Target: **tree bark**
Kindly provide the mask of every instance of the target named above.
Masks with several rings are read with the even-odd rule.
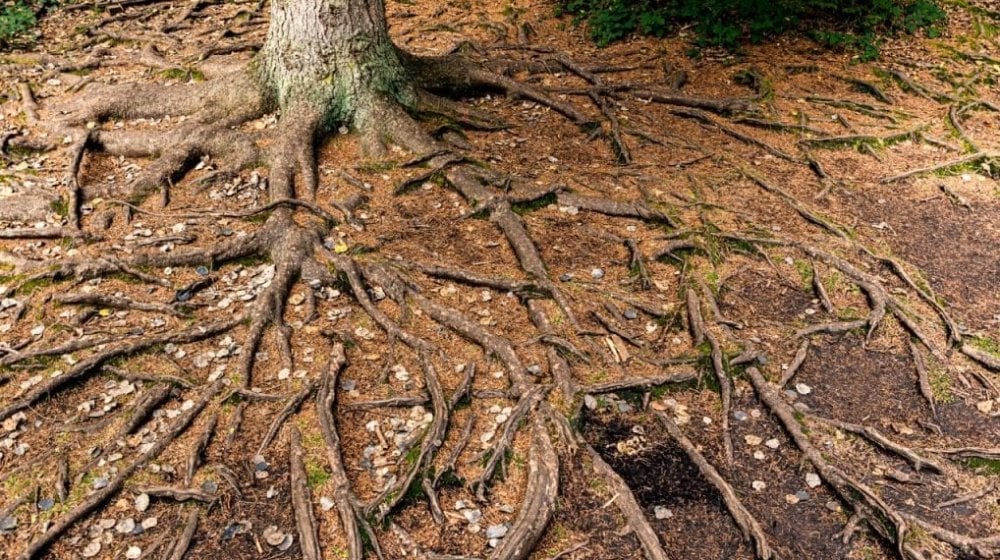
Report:
[[[274,0],[271,5],[271,21],[266,41],[255,62],[256,75],[273,103],[285,111],[304,105],[308,110],[322,112],[324,124],[345,124],[359,126],[376,116],[371,114],[382,102],[391,101],[410,107],[416,102],[416,94],[396,48],[390,39],[383,0]]]

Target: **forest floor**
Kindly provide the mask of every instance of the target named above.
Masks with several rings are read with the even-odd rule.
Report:
[[[323,559],[349,556],[339,496],[354,495],[369,556],[401,557],[487,557],[523,524],[538,468],[531,410],[558,410],[570,419],[559,441],[558,501],[531,558],[642,558],[656,542],[674,559],[755,558],[774,552],[785,559],[1000,558],[1000,14],[979,8],[952,8],[944,37],[889,39],[880,60],[866,63],[795,38],[691,58],[686,38],[637,38],[599,49],[549,2],[391,2],[389,16],[394,41],[414,54],[440,54],[470,40],[472,57],[516,68],[511,75],[579,108],[603,126],[587,132],[543,104],[494,94],[462,101],[508,125],[499,130],[474,130],[429,117],[424,124],[469,159],[516,180],[508,198],[543,260],[552,285],[532,281],[502,232],[412,154],[396,151],[380,162],[361,157],[355,136],[342,131],[319,144],[319,208],[349,207],[324,241],[332,262],[350,257],[367,273],[331,286],[307,280],[292,286],[278,326],[255,338],[253,316],[275,278],[275,264],[260,256],[165,267],[136,265],[135,255],[205,250],[254,233],[268,216],[266,167],[207,182],[217,163],[204,157],[160,195],[126,204],[114,194],[154,163],[152,159],[105,154],[45,131],[64,105],[109,83],[197,84],[248,58],[267,27],[255,3],[144,1],[58,9],[43,20],[34,47],[0,53],[0,420],[0,557],[14,557],[51,533],[41,552],[52,558],[302,558],[301,494],[315,517]],[[183,115],[85,126],[156,131],[182,124]],[[547,395],[529,398],[512,390],[513,355]],[[670,102],[670,97],[749,101],[738,111]],[[273,115],[242,126],[264,146],[277,125]],[[335,400],[334,444],[312,395]],[[435,348],[425,356],[385,325],[397,326]],[[378,282],[379,265],[396,270],[407,286]],[[66,262],[90,262],[98,272],[63,274]],[[550,310],[551,325],[531,320],[531,304]],[[566,403],[552,387],[564,382],[580,390]],[[652,546],[638,538],[644,526],[656,533]],[[346,347],[346,365],[330,357]],[[81,229],[73,226],[77,195]]]

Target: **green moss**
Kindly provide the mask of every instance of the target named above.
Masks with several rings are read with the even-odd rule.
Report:
[[[1000,475],[1000,460],[977,457],[973,457],[964,459],[960,462],[964,467],[978,474],[995,476],[996,475]]]
[[[524,215],[544,208],[552,204],[556,203],[556,196],[554,193],[550,193],[542,197],[529,201],[512,204],[511,207],[514,212],[520,215]]]
[[[794,259],[794,265],[799,275],[800,281],[803,287],[807,290],[811,289],[814,272],[812,265],[807,261],[800,259]]]
[[[955,397],[952,391],[952,380],[945,370],[938,368],[932,368],[928,375],[928,379],[935,401],[942,404],[950,404],[955,402]]]
[[[205,76],[201,71],[194,68],[184,68],[177,67],[160,71],[159,76],[165,79],[171,80],[200,82],[205,80]]]
[[[398,167],[398,163],[390,161],[372,161],[363,163],[357,166],[358,171],[368,174],[377,174],[392,170]]]
[[[1000,357],[1000,343],[988,337],[974,337],[970,339],[970,344],[975,347],[996,357]]]
[[[323,485],[330,479],[331,475],[321,463],[307,460],[305,465],[306,471],[307,485],[312,489]]]
[[[64,218],[68,217],[69,211],[69,206],[66,200],[60,197],[52,201],[50,205],[50,209],[55,213]]]
[[[421,453],[421,447],[415,445],[405,454],[404,460],[406,465],[411,468],[415,466],[420,457]]]

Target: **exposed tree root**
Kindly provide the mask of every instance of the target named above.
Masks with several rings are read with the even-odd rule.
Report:
[[[767,543],[767,539],[760,524],[742,504],[732,487],[707,460],[669,417],[662,413],[656,413],[657,418],[670,435],[684,451],[698,468],[702,475],[717,489],[734,520],[742,532],[745,540],[753,542],[756,557],[760,559],[776,558],[776,554]]]
[[[176,419],[168,430],[146,451],[120,469],[119,473],[103,488],[95,492],[56,521],[40,536],[33,540],[18,557],[24,560],[34,558],[46,548],[72,525],[95,510],[120,491],[129,477],[148,461],[158,456],[178,435],[184,431],[221,388],[221,383],[215,382],[205,389],[194,406]]]
[[[722,230],[706,218],[712,211],[745,216],[701,196],[677,196],[702,224],[669,214],[642,188],[634,201],[572,192],[564,184],[534,185],[478,165],[423,130],[411,115],[442,115],[471,128],[494,131],[506,124],[444,97],[493,89],[559,113],[594,137],[605,136],[618,163],[629,164],[638,153],[624,141],[626,134],[669,146],[673,141],[626,125],[618,106],[636,98],[673,106],[673,116],[695,121],[784,162],[811,169],[829,196],[839,184],[807,148],[895,143],[922,135],[921,129],[888,134],[831,135],[811,126],[759,118],[755,98],[707,99],[610,81],[611,69],[584,65],[553,51],[530,51],[548,58],[509,64],[545,72],[553,63],[587,84],[584,89],[548,90],[518,81],[459,50],[445,56],[421,58],[399,53],[412,81],[412,97],[362,91],[365,108],[332,117],[358,130],[366,154],[383,157],[392,144],[410,153],[401,167],[417,171],[395,188],[398,196],[421,196],[415,186],[438,181],[457,192],[466,203],[463,218],[486,217],[507,244],[520,271],[506,277],[440,262],[327,249],[338,221],[325,207],[333,207],[359,232],[365,224],[355,203],[330,201],[317,164],[316,141],[328,132],[331,108],[310,100],[276,105],[252,73],[241,71],[199,84],[163,87],[127,87],[100,94],[71,109],[66,126],[97,123],[84,132],[72,127],[68,227],[0,231],[0,238],[96,240],[80,207],[99,196],[131,218],[258,221],[256,230],[200,248],[195,237],[158,237],[130,245],[135,251],[122,258],[68,258],[32,272],[13,292],[40,280],[103,279],[122,274],[191,297],[217,278],[196,280],[181,289],[145,269],[224,265],[245,258],[269,259],[274,275],[244,311],[214,322],[143,335],[92,334],[44,346],[31,337],[4,348],[0,367],[28,367],[57,355],[90,351],[63,374],[38,379],[0,409],[4,421],[100,371],[147,384],[128,409],[91,427],[97,432],[123,416],[115,441],[140,431],[171,397],[193,388],[201,394],[148,449],[123,466],[106,487],[74,504],[20,554],[32,559],[83,517],[100,508],[127,485],[154,498],[215,504],[216,494],[189,488],[211,447],[234,449],[245,412],[262,403],[277,403],[254,455],[263,455],[288,423],[291,505],[302,558],[320,559],[322,536],[314,513],[299,424],[290,421],[313,395],[331,478],[329,484],[350,560],[383,555],[379,534],[391,526],[405,549],[417,547],[391,516],[412,504],[415,489],[424,491],[431,519],[441,526],[450,518],[439,498],[445,475],[466,476],[467,490],[486,503],[516,450],[528,448],[521,505],[506,535],[493,544],[492,559],[519,560],[530,557],[554,517],[560,495],[559,470],[583,454],[610,492],[648,560],[663,560],[669,556],[626,482],[584,440],[573,423],[586,396],[685,383],[713,374],[719,389],[719,433],[724,461],[732,463],[733,366],[766,361],[760,346],[743,346],[733,358],[732,335],[747,324],[726,319],[707,281],[696,274],[698,258],[718,259],[720,245],[750,246],[748,254],[771,261],[766,249],[780,246],[813,262],[807,284],[827,314],[837,312],[816,263],[844,276],[868,302],[867,316],[800,325],[796,353],[775,387],[753,366],[746,370],[761,402],[779,421],[809,464],[857,516],[906,558],[923,558],[906,537],[915,526],[957,550],[986,557],[998,554],[996,538],[969,538],[904,513],[818,449],[800,422],[817,422],[852,434],[923,471],[946,473],[937,456],[996,459],[1000,452],[978,447],[911,449],[872,427],[798,412],[778,391],[800,372],[818,335],[862,330],[870,343],[890,315],[909,333],[920,392],[936,415],[936,401],[917,341],[942,362],[951,346],[987,369],[1000,371],[1000,360],[969,344],[931,290],[914,282],[902,263],[869,250],[844,226],[728,155],[720,159],[684,140],[675,144],[702,154],[675,167],[687,167],[707,161],[732,168],[826,237],[803,241],[769,236],[762,227]],[[322,319],[322,288],[346,291],[389,341],[385,372],[397,349],[420,365],[419,383],[385,397],[338,403],[339,378],[349,368],[343,324],[321,332],[334,342],[321,372],[288,394],[267,384],[257,371],[269,362],[292,371],[303,361],[294,343],[303,326]],[[595,232],[624,251],[634,276],[620,286],[556,283],[531,219],[519,214],[520,206],[553,199],[561,206],[670,229],[650,243],[630,234]],[[360,496],[354,488],[353,457],[345,457],[337,414],[428,405],[430,415],[392,481]],[[150,210],[144,199],[160,191],[162,206],[170,206],[171,193],[205,158],[218,166],[205,182],[218,181],[262,161],[268,165],[267,203],[244,210]],[[233,378],[206,383],[160,373],[132,373],[111,363],[170,345],[186,345],[238,332],[240,349]],[[237,401],[224,442],[214,442],[220,415],[212,414],[184,453],[183,487],[129,485],[130,476],[165,450],[219,394]],[[733,485],[669,417],[657,413],[667,432],[716,491],[758,559],[777,558],[766,530],[743,505]],[[440,280],[511,295],[533,333],[504,335],[422,287]],[[41,302],[136,311],[182,321],[199,318],[199,307],[89,291],[62,291]],[[81,184],[87,157],[97,151],[116,156],[154,158],[126,188],[103,189]],[[500,364],[500,386],[482,386],[474,363],[465,364],[457,384],[442,366],[449,358],[436,339],[455,334]],[[483,397],[512,403],[479,454],[468,448],[478,422],[472,409],[459,428],[456,410]],[[904,113],[882,106],[811,96],[807,102],[894,122]],[[160,117],[165,114],[186,117],[169,133],[106,127],[108,121]],[[654,288],[656,267],[677,262],[681,301],[666,304]],[[181,560],[192,547],[200,513],[192,508],[181,535],[163,552],[166,559]],[[977,152],[954,161],[887,178],[888,182],[996,159],[995,153]],[[749,126],[800,135],[792,154],[747,132]],[[664,353],[664,338],[684,330],[684,318],[697,355]],[[911,311],[870,265],[885,267],[915,298],[921,311]],[[242,125],[280,108],[280,122],[267,139],[256,137]],[[947,348],[938,348],[919,312],[937,316],[948,334]],[[962,127],[962,116],[981,106],[953,104],[948,117],[964,142],[975,147]],[[61,501],[70,498],[69,463],[61,449],[56,492]],[[184,26],[204,6],[197,0],[161,27],[164,32]],[[895,101],[873,83],[845,77],[884,104]],[[288,305],[295,288],[307,287],[305,319]],[[212,465],[240,497],[240,477],[224,465]],[[591,100],[590,114],[556,94],[560,91]],[[939,504],[942,509],[981,498],[992,490],[983,490]],[[605,364],[617,377],[585,378],[586,371]],[[366,193],[372,187],[341,170],[336,176]],[[163,253],[149,249],[168,240],[192,245]],[[937,99],[928,89],[893,74],[918,94]],[[976,374],[987,390],[997,392],[989,376]],[[642,298],[624,294],[622,286],[643,289]],[[702,361],[706,372],[675,367]],[[21,103],[34,102],[25,83]],[[643,334],[639,316],[654,320]],[[555,557],[578,551],[585,543],[569,547]],[[838,250],[829,249],[820,239],[833,239]],[[146,57],[167,64],[153,49]],[[215,53],[240,47],[220,44]]]

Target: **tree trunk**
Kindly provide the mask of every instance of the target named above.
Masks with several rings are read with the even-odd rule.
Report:
[[[304,105],[308,110],[321,112],[326,125],[345,124],[358,126],[374,117],[370,113],[384,101],[392,101],[412,107],[416,96],[399,54],[389,37],[383,0],[273,0],[271,7],[271,20],[266,41],[255,62],[256,74],[274,104],[286,111]]]

